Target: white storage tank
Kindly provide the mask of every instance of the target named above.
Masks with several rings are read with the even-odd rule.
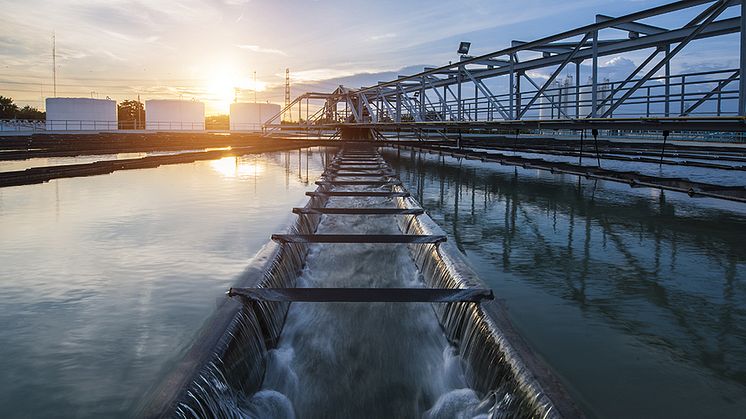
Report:
[[[281,111],[280,105],[267,103],[232,103],[230,106],[230,130],[237,131],[257,131],[261,130],[263,124]]]
[[[117,129],[117,110],[116,101],[108,99],[76,98],[46,98],[46,131],[70,131],[89,130],[104,131]]]
[[[145,100],[146,130],[171,131],[180,131],[205,130],[205,108],[204,103],[196,101],[174,100]]]

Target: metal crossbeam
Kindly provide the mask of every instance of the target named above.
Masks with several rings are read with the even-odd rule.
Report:
[[[379,168],[386,167],[385,163],[379,162],[358,161],[360,162],[339,162],[331,163],[330,166],[340,168],[343,166],[356,167],[364,167],[369,166]]]
[[[347,172],[332,172],[328,173],[329,175],[336,176],[360,177],[391,177],[396,176],[396,172],[386,171],[388,172],[374,173],[369,173]]]
[[[350,172],[357,172],[362,171],[377,170],[388,169],[388,167],[376,166],[362,166],[348,167],[344,167],[340,165],[333,165],[333,169],[338,170],[346,170]]]
[[[315,192],[306,192],[306,196],[320,196],[343,197],[409,197],[411,193],[407,192],[395,192],[373,191],[319,191]]]
[[[667,32],[667,29],[637,22],[626,22],[614,24],[610,27],[617,29],[639,34],[650,35]],[[600,15],[596,15],[596,22],[600,23],[605,22],[613,21],[615,18],[609,16],[598,14]]]
[[[447,240],[446,236],[442,235],[419,235],[399,234],[393,235],[371,234],[370,235],[364,234],[273,234],[270,239],[283,243],[299,243],[303,244],[314,243],[352,243],[375,244],[438,244]]]
[[[376,302],[419,303],[447,303],[470,302],[476,303],[487,300],[494,300],[494,295],[491,289],[470,288],[464,289],[432,288],[229,288],[228,296],[239,296],[254,301],[291,302],[364,302],[371,303]]]
[[[424,213],[424,209],[420,208],[327,208],[329,207],[319,208],[297,207],[292,209],[294,214],[322,214],[345,215],[420,215]]]
[[[392,181],[316,181],[315,185],[334,186],[344,185],[355,186],[393,186],[400,185],[403,183],[399,180]]]

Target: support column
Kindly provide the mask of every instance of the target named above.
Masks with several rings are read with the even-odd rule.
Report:
[[[401,123],[401,103],[402,105],[401,98],[401,93],[397,90],[399,90],[397,86],[396,103],[396,112],[395,119],[396,123]]]
[[[516,113],[514,118],[516,119],[516,120],[520,118],[522,104],[521,103],[521,74],[520,71],[517,75],[516,79],[515,90],[515,102],[516,100],[515,107]]]
[[[463,120],[463,116],[462,93],[462,81],[461,66],[458,66],[457,81],[457,120],[459,121]]]
[[[442,117],[444,121],[448,118],[447,111],[447,100],[448,102],[447,93],[447,86],[443,86],[443,96],[441,106]]]
[[[426,106],[425,99],[426,101],[425,94],[425,79],[423,76],[420,81],[421,85],[420,90],[420,107],[419,105],[420,120],[423,121],[425,120],[425,114]]]
[[[664,113],[665,117],[670,117],[670,61],[668,61],[665,66],[665,80],[664,93],[665,97],[664,106]],[[670,44],[665,46],[665,59],[667,59],[670,53]]]
[[[738,108],[739,116],[746,116],[746,71],[746,15],[743,10],[746,9],[746,0],[741,0],[740,20],[741,24],[740,39],[740,63],[739,86],[739,104]]]
[[[476,81],[474,84],[474,120],[477,121],[478,119],[478,107],[479,93]]]
[[[514,107],[515,84],[514,69],[514,59],[512,53],[510,56],[510,61],[509,84],[509,100],[510,118],[515,120],[517,113]]]
[[[592,57],[592,75],[591,98],[591,118],[595,118],[597,116],[598,82],[598,29],[593,32]]]
[[[575,61],[575,119],[580,118],[580,69],[582,61],[582,60]]]

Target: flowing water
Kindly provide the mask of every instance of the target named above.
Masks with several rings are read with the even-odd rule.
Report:
[[[292,303],[277,349],[271,351],[264,389],[277,391],[288,398],[299,417],[419,417],[432,408],[441,396],[452,390],[463,389],[463,399],[476,404],[478,400],[474,392],[466,389],[462,372],[429,304],[417,303]],[[318,244],[311,247],[306,266],[297,286],[308,287],[424,287],[406,245],[388,244]],[[392,216],[326,216],[321,223],[317,232],[328,234],[401,234]],[[390,199],[370,198],[365,199],[331,198],[328,206],[351,207],[391,207]],[[440,417],[434,410],[431,417]]]
[[[291,417],[551,417],[551,403],[516,355],[523,350],[507,343],[505,331],[499,329],[496,322],[502,322],[502,314],[487,314],[484,307],[468,303],[442,304],[402,303],[272,303],[233,299],[224,301],[210,330],[217,330],[224,339],[197,344],[200,370],[184,382],[180,375],[169,378],[165,397],[157,397],[148,412],[155,414],[177,396],[176,415],[183,418]],[[291,243],[272,244],[266,247],[248,272],[257,272],[242,279],[239,287],[312,287],[379,288],[402,287],[473,288],[482,284],[449,244],[429,245],[355,244],[311,245]],[[443,234],[428,216],[301,216],[289,231],[295,234]],[[322,197],[312,197],[306,207],[412,208],[420,206],[412,199]],[[340,186],[344,190],[363,188]]]
[[[49,183],[0,189],[0,372],[0,416],[5,418],[46,417],[132,417],[141,399],[191,344],[200,325],[214,312],[216,304],[274,232],[281,230],[295,218],[288,209],[306,202],[305,194],[322,170],[322,157],[319,149],[254,155],[141,170],[120,171],[109,175],[56,180]]]
[[[743,417],[746,403],[746,205],[708,199],[692,199],[685,195],[555,174],[545,172],[407,151],[388,150],[384,155],[399,173],[404,183],[461,250],[483,280],[489,284],[506,307],[512,322],[533,348],[557,373],[588,416],[610,418],[647,417],[664,418]],[[719,179],[719,175],[700,175],[703,181]]]

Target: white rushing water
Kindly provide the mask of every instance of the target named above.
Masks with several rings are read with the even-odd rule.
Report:
[[[277,347],[269,352],[267,369],[261,391],[255,394],[242,410],[251,417],[450,417],[474,417],[489,410],[473,390],[467,388],[460,360],[445,338],[430,304],[424,303],[293,303],[290,307],[285,325]],[[420,287],[425,286],[405,244],[315,244],[310,247],[306,265],[298,281],[298,287]],[[317,233],[334,234],[401,234],[393,216],[324,216]],[[353,198],[335,197],[330,199],[328,207],[393,207],[392,200],[384,198]]]

